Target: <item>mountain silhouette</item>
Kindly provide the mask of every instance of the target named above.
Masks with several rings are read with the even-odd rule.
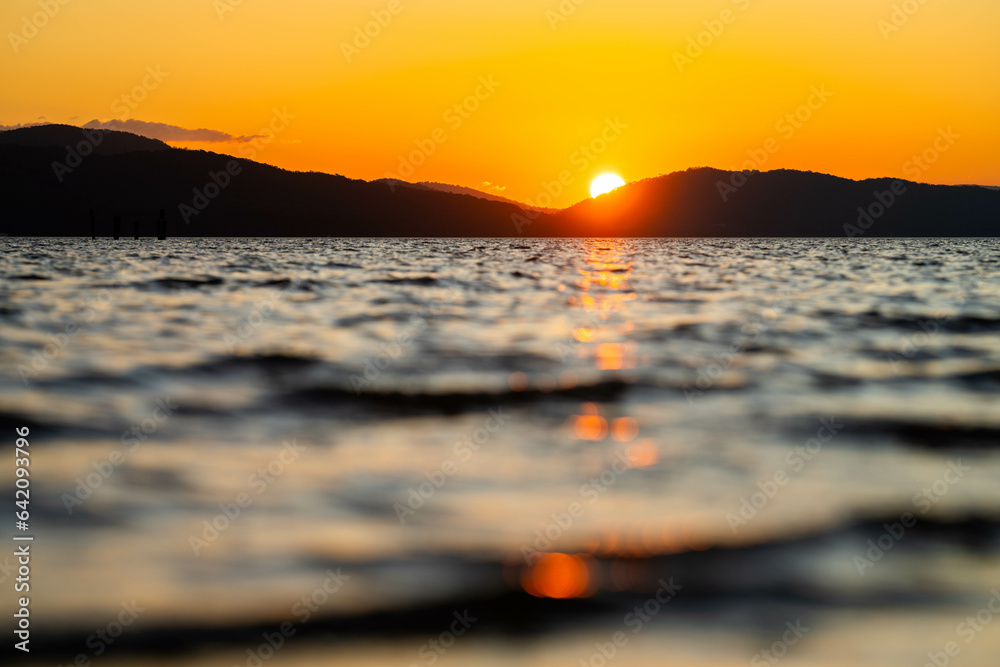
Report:
[[[47,124],[4,131],[0,132],[0,145],[12,145],[42,147],[78,147],[82,141],[92,144],[94,154],[111,155],[137,151],[171,150],[170,146],[162,141],[145,137],[128,132],[93,129],[84,131],[80,127],[57,124]]]
[[[1000,234],[1000,192],[989,187],[931,185],[887,178],[853,180],[812,172],[788,170],[733,172],[707,168],[698,168],[631,183],[598,198],[583,201],[555,215],[562,225],[576,229],[606,229],[614,223],[618,236],[663,235],[685,237],[710,236],[887,236],[891,237],[964,236],[995,236]]]
[[[456,194],[465,194],[488,200],[502,202],[516,205],[524,209],[549,213],[556,213],[561,209],[533,206],[504,197],[472,188],[435,182],[426,181],[414,183],[390,179],[381,179],[375,182],[392,182],[403,186],[434,190]]]
[[[29,236],[90,236],[89,210],[95,211],[98,235],[111,235],[111,217],[121,216],[128,231],[135,220],[148,236],[160,209],[166,210],[168,236],[469,236],[492,237],[543,236],[593,237],[654,236],[995,236],[1000,228],[1000,190],[976,186],[938,186],[886,179],[857,181],[802,171],[736,172],[699,168],[639,181],[555,213],[526,210],[522,204],[486,199],[482,193],[447,192],[429,185],[379,181],[370,182],[315,172],[293,172],[240,158],[210,152],[172,148],[162,142],[122,132],[52,125],[0,131],[0,201],[5,208],[0,233]]]

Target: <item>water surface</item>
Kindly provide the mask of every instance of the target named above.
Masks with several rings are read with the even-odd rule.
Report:
[[[1000,243],[990,239],[747,240],[409,239],[175,239],[168,242],[5,238],[0,263],[0,422],[31,428],[36,628],[63,652],[92,652],[81,639],[117,616],[123,601],[136,600],[146,610],[105,659],[137,664],[133,652],[173,641],[172,628],[210,628],[191,638],[205,664],[243,663],[260,630],[303,617],[301,603],[338,570],[347,577],[269,664],[430,664],[419,648],[449,626],[448,613],[470,608],[484,619],[437,664],[578,664],[619,629],[632,639],[614,659],[621,665],[660,664],[665,650],[681,665],[742,665],[783,636],[784,624],[801,618],[812,630],[788,652],[789,664],[912,665],[956,637],[956,625],[983,608],[1000,582]],[[654,595],[665,577],[685,587],[635,634],[625,614]],[[963,665],[996,665],[999,634],[985,630],[963,647]],[[905,512],[916,520],[877,560],[866,553]]]

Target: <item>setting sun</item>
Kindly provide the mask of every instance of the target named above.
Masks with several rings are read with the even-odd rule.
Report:
[[[624,185],[625,181],[618,175],[610,173],[606,173],[598,176],[592,181],[590,188],[591,197],[595,197],[604,194]]]

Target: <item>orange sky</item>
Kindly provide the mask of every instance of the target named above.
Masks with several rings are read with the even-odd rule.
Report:
[[[1000,184],[1000,5],[994,0],[693,0],[682,2],[619,0],[144,0],[3,0],[0,17],[8,45],[0,49],[0,124],[132,119],[244,135],[257,134],[280,109],[295,117],[255,153],[256,159],[290,169],[326,171],[368,180],[394,174],[485,189],[488,181],[507,197],[534,202],[550,182],[554,206],[567,206],[585,197],[592,177],[609,170],[631,180],[696,166],[739,168],[753,155],[762,168],[808,169],[850,177],[895,176],[936,183]],[[934,147],[940,128],[958,136],[930,164],[916,165],[910,158]],[[372,20],[374,11],[385,23],[368,42],[355,41],[356,31]],[[181,143],[176,144],[236,154],[237,143]],[[898,12],[892,25],[893,5],[918,9],[910,16]],[[138,85],[141,101],[123,102]],[[157,67],[166,74],[158,81],[146,72]],[[701,37],[701,52],[687,47]],[[553,186],[563,172],[565,186]]]

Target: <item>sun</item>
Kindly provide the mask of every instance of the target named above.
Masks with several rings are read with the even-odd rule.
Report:
[[[625,181],[618,175],[611,173],[605,173],[596,177],[592,182],[590,186],[590,191],[591,197],[597,197],[624,185]]]

